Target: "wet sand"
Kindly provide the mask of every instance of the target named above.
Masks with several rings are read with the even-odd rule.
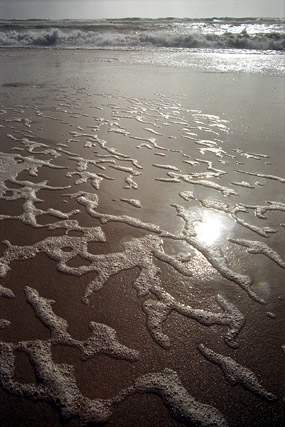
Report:
[[[202,73],[185,68],[131,64],[127,51],[1,50],[0,167],[0,252],[0,381],[1,426],[69,425],[146,426],[211,425],[216,426],[281,426],[284,415],[284,211],[284,119],[284,77],[244,73]]]

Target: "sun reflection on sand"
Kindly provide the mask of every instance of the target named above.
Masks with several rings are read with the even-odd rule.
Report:
[[[220,217],[206,213],[203,216],[203,220],[195,225],[195,230],[197,234],[197,239],[201,242],[206,243],[204,244],[210,245],[214,243],[221,237],[223,233],[225,228],[225,224]]]

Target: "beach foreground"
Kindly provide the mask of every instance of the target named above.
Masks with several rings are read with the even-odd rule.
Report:
[[[187,66],[178,67],[178,54],[117,51],[3,49],[0,53],[1,96],[0,121],[1,149],[0,276],[0,378],[1,426],[95,425],[104,423],[108,426],[176,426],[180,425],[225,426],[280,426],[284,417],[284,275],[285,261],[284,240],[285,212],[284,189],[284,75],[240,72],[234,66],[225,72],[204,72],[187,57]],[[237,56],[222,59],[237,64]]]

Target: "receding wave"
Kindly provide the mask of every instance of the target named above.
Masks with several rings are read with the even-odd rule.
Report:
[[[239,49],[274,50],[279,51],[285,50],[285,33],[284,22],[261,21],[217,20],[205,21],[176,20],[171,18],[162,20],[143,20],[135,19],[129,20],[75,21],[1,21],[0,26],[0,47],[34,47],[38,46],[80,48],[184,48]]]

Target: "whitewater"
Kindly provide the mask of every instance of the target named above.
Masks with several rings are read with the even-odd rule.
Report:
[[[162,19],[149,19],[128,18],[124,19],[82,20],[26,20],[20,21],[14,20],[10,21],[4,20],[0,21],[0,47],[42,47],[108,49],[174,48],[181,49],[239,49],[285,51],[285,21],[280,19],[226,18],[217,19],[217,18],[199,20],[170,18]]]

